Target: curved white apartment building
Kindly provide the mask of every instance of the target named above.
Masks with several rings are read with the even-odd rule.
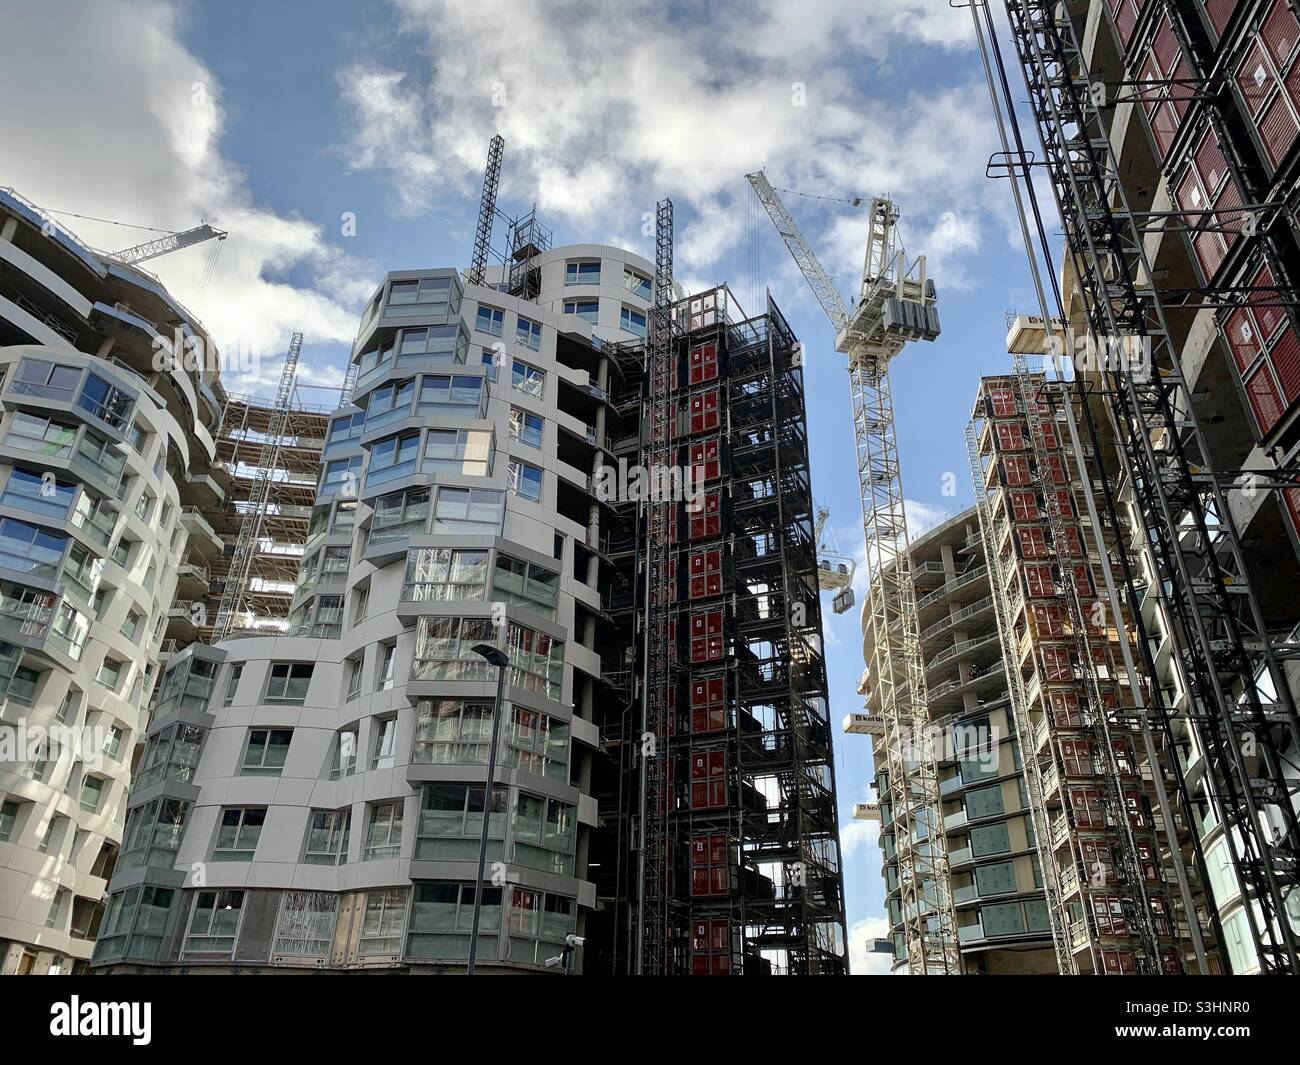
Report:
[[[92,252],[11,191],[0,189],[0,973],[69,972],[89,960],[120,846],[134,753],[148,723],[147,707],[179,582],[223,547],[198,509],[214,507],[223,497],[214,473],[214,431],[219,415],[215,369],[195,371],[154,358],[160,340],[169,346],[177,334],[209,342],[200,325],[151,275]]]
[[[509,295],[499,272],[484,285],[465,285],[454,268],[391,272],[367,308],[353,349],[359,375],[351,404],[332,416],[310,530],[286,636],[249,636],[190,648],[170,662],[155,708],[95,964],[111,971],[301,969],[461,970],[467,953],[496,671],[469,649],[477,642],[495,643],[510,654],[489,831],[494,887],[485,893],[479,963],[483,970],[532,971],[557,954],[597,901],[587,864],[588,832],[596,823],[591,757],[601,741],[593,716],[602,668],[595,641],[601,612],[601,513],[589,482],[615,430],[608,394],[611,374],[622,373],[601,341],[644,336],[653,266],[614,248],[583,245],[538,252],[536,302]]]

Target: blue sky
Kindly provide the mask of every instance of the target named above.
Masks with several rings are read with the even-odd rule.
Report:
[[[963,433],[979,375],[1005,368],[1003,312],[1030,304],[1021,253],[1011,239],[1010,191],[983,175],[994,138],[967,12],[939,0],[606,3],[382,0],[300,2],[111,0],[41,4],[1,0],[0,87],[11,104],[0,111],[1,180],[42,206],[162,228],[186,228],[202,218],[230,231],[211,282],[200,288],[204,249],[192,249],[150,264],[225,346],[263,354],[259,380],[232,381],[232,389],[267,392],[292,329],[307,335],[304,399],[323,403],[338,384],[361,304],[385,270],[465,264],[470,251],[487,140],[500,131],[507,141],[499,205],[510,214],[535,202],[559,242],[603,241],[650,253],[641,218],[665,194],[677,205],[677,277],[690,287],[728,281],[741,301],[769,286],[807,348],[814,493],[829,508],[841,549],[862,550],[846,375],[827,323],[766,218],[760,218],[758,270],[752,268],[748,171],[764,165],[774,185],[823,196],[890,194],[900,203],[909,253],[927,252],[945,329],[938,343],[908,349],[893,371],[906,494],[918,519],[932,520],[970,505]],[[848,301],[855,295],[865,237],[865,208],[789,195],[786,201]],[[882,895],[876,844],[857,826],[845,833],[849,920],[858,941],[878,931]],[[862,667],[856,611],[834,618],[827,605],[830,680],[835,720],[861,705],[854,688]],[[836,735],[843,825],[871,776],[868,740]],[[98,247],[124,247],[145,238],[141,232],[65,217],[67,225]],[[356,236],[341,233],[344,212],[356,216]],[[956,473],[956,496],[942,494],[948,473]]]

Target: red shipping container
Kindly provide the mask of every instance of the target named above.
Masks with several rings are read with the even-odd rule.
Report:
[[[720,491],[715,491],[703,495],[701,510],[692,512],[688,503],[687,511],[689,522],[689,535],[691,539],[705,539],[720,535]]]
[[[688,355],[689,369],[689,383],[693,386],[718,377],[718,369],[717,348],[715,343],[708,343],[691,348]]]
[[[690,598],[699,598],[721,594],[721,552],[719,548],[692,553],[689,558]]]
[[[691,703],[691,728],[693,733],[702,733],[721,730],[726,727],[725,695],[724,679],[720,676],[691,681],[690,697]]]
[[[691,757],[691,808],[696,809],[705,809],[727,806],[726,787],[726,754],[722,751],[694,753]]]

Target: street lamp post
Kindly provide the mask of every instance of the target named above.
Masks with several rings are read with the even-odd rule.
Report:
[[[498,720],[502,703],[505,673],[509,660],[507,655],[499,648],[483,642],[472,647],[473,651],[497,667],[497,689],[490,719],[491,731],[485,790],[483,820],[481,831],[471,932],[470,936],[467,975],[475,975],[475,968],[486,863],[490,816],[492,811],[493,789],[498,747],[499,724]]]

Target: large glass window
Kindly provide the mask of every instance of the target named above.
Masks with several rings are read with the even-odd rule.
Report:
[[[358,439],[363,433],[366,417],[366,413],[355,413],[335,418],[330,424],[327,440],[326,448],[342,445]]]
[[[478,417],[482,411],[483,378],[475,376],[428,375],[421,378],[418,411],[421,415],[432,416],[442,415],[468,417]]]
[[[124,869],[147,867],[169,869],[174,866],[181,841],[190,804],[178,799],[156,799],[146,804],[131,809],[127,816],[119,865]]]
[[[485,594],[487,566],[487,554],[486,550],[472,549],[424,548],[408,552],[404,587],[402,596],[405,601],[437,601],[482,600]]]
[[[475,643],[496,643],[496,628],[490,618],[425,617],[419,617],[411,679],[444,680],[489,680],[495,677],[495,668],[470,649]]]
[[[73,464],[78,468],[86,471],[93,477],[99,478],[105,485],[116,488],[125,465],[125,455],[118,447],[97,434],[87,429],[77,445]]]
[[[495,564],[492,587],[492,597],[520,607],[548,618],[553,618],[557,609],[560,574],[539,564],[520,560],[498,553]]]
[[[504,493],[498,490],[443,487],[438,492],[432,531],[438,533],[461,533],[483,535],[499,535],[504,517]]]
[[[266,816],[266,808],[223,808],[212,856],[213,861],[252,861]]]
[[[313,671],[313,663],[281,663],[272,663],[265,699],[266,702],[302,704],[305,700]]]
[[[251,776],[279,776],[285,763],[293,734],[293,729],[251,729],[248,734],[240,770],[240,775]]]
[[[175,898],[174,889],[146,885],[113,894],[109,901],[94,952],[96,962],[127,957],[152,960],[157,958]]]
[[[518,343],[534,351],[539,351],[541,335],[541,325],[522,317],[517,318],[516,338]]]
[[[429,488],[418,488],[383,496],[376,500],[369,538],[369,544],[377,544],[404,537],[425,531],[429,514],[430,492]]]
[[[367,891],[361,931],[358,938],[358,954],[365,956],[384,954],[398,954],[401,949],[402,936],[406,921],[407,893],[405,889]]]
[[[573,898],[520,887],[511,887],[508,920],[509,934],[507,956],[512,961],[543,965],[548,959],[561,955],[566,937],[576,928],[576,902]]]
[[[0,567],[41,578],[53,579],[57,573],[68,538],[37,525],[11,518],[0,518]]]
[[[647,320],[645,312],[624,305],[620,312],[620,326],[622,330],[629,332],[636,336],[644,338],[647,332]]]
[[[41,475],[18,468],[13,468],[0,495],[0,504],[14,507],[32,512],[57,518],[65,518],[78,488],[75,483],[57,481],[53,473]]]
[[[530,447],[541,448],[544,424],[544,420],[539,416],[517,408],[512,408],[509,417],[510,437]]]
[[[83,372],[80,367],[60,364],[38,359],[22,358],[10,387],[16,393],[66,402],[72,401]]]
[[[572,875],[576,832],[576,807],[557,800],[535,796],[521,791],[515,793],[515,806],[511,817],[514,859],[517,864],[561,875]]]
[[[505,764],[518,767],[522,771],[562,781],[567,779],[569,751],[569,725],[548,715],[520,706],[513,706],[511,710],[509,730],[506,739]]]
[[[410,957],[460,960],[468,957],[468,946],[475,900],[475,885],[443,882],[416,882],[414,889],[407,953]],[[501,926],[502,892],[500,888],[484,887],[481,895],[478,958],[496,958],[498,953],[497,934]]]
[[[416,385],[416,378],[411,379],[382,386],[371,392],[368,398],[364,429],[368,431],[411,414]]]
[[[544,390],[545,372],[517,359],[513,361],[512,374],[512,387],[516,390],[528,395],[541,398]]]
[[[421,699],[419,703],[412,757],[413,764],[486,764],[490,739],[492,704],[484,702],[469,702],[451,699]]]
[[[519,461],[511,461],[508,466],[507,477],[508,491],[517,496],[535,502],[541,502],[543,474],[541,469]]]
[[[322,958],[328,956],[334,932],[338,896],[331,892],[286,891],[282,894],[272,951],[273,955]]]
[[[361,456],[353,456],[346,459],[335,460],[327,463],[323,471],[321,485],[317,495],[317,502],[339,493],[347,497],[356,497],[359,476],[363,460]]]
[[[414,857],[418,859],[469,861],[477,859],[485,806],[485,788],[479,784],[429,784],[423,788]],[[502,861],[508,801],[507,788],[494,787],[488,829],[488,862]]]
[[[498,337],[502,335],[504,314],[502,310],[486,306],[479,306],[477,310],[475,325],[476,330]]]
[[[625,268],[624,275],[624,289],[631,294],[648,301],[652,300],[652,283],[649,278],[634,271]]]
[[[1006,852],[1010,850],[1010,845],[1008,829],[1006,823],[992,825],[973,828],[970,833],[971,852],[976,857]]]
[[[600,273],[601,265],[599,261],[571,261],[566,263],[565,280],[566,285],[572,285],[576,284],[587,285],[598,284],[600,280]]]
[[[390,287],[387,311],[387,315],[445,313],[449,307],[451,296],[451,279],[446,277],[393,281]]]
[[[148,739],[134,786],[143,789],[165,780],[174,780],[184,783],[191,782],[198,762],[206,732],[201,726],[176,722]]]
[[[373,445],[366,476],[368,485],[380,483],[400,477],[413,472],[419,447],[420,434],[416,431],[383,439]]]
[[[399,358],[417,358],[425,362],[447,363],[451,362],[464,363],[468,345],[467,340],[456,325],[404,329],[401,333]]]
[[[351,812],[350,808],[338,810],[312,810],[303,859],[305,864],[326,865],[335,866],[345,864],[347,859]]]
[[[14,412],[5,440],[6,444],[15,448],[54,458],[67,458],[72,455],[77,433],[74,427],[23,412]]]
[[[399,855],[402,835],[403,813],[403,800],[379,803],[370,806],[370,818],[367,829],[364,859],[369,860],[395,858]]]
[[[106,381],[91,371],[77,399],[78,406],[103,422],[120,430],[125,428],[130,419],[134,402],[127,393]]]
[[[183,948],[183,955],[205,955],[230,957],[233,952],[240,921],[244,892],[240,890],[222,890],[218,891],[200,891],[196,893],[190,924]]]
[[[463,474],[473,476],[488,476],[491,472],[492,450],[492,435],[490,431],[475,430],[431,429],[427,435],[424,447],[424,460],[421,466],[422,472]]]
[[[593,324],[598,324],[598,300],[564,300],[563,309],[564,313],[574,315]]]

